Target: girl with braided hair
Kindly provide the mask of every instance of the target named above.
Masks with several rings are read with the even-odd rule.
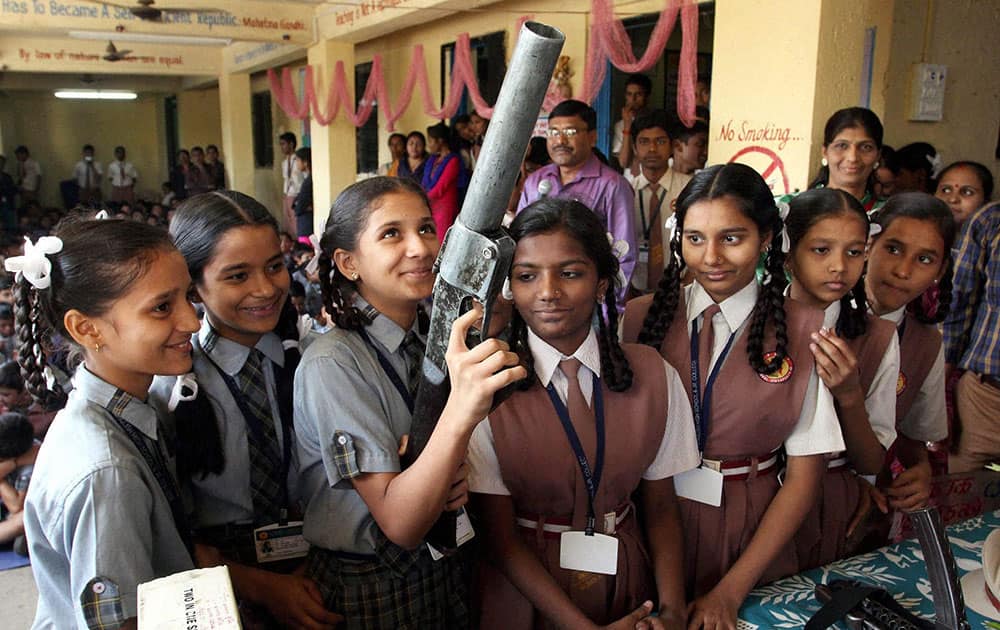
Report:
[[[798,571],[792,538],[814,502],[823,467],[824,454],[845,449],[831,395],[816,375],[809,337],[822,326],[822,311],[784,299],[784,224],[766,183],[752,168],[735,163],[711,167],[697,174],[679,195],[668,266],[654,295],[639,298],[627,304],[623,338],[653,346],[676,368],[690,393],[703,466],[675,478],[681,508],[686,544],[685,567],[690,608],[689,627],[733,627],[740,603],[754,586]],[[761,254],[764,258],[764,277],[759,283],[754,272]],[[681,276],[688,269],[695,280],[682,288]],[[779,472],[782,450],[787,460],[782,484]]]
[[[420,306],[433,293],[433,263],[440,247],[427,197],[414,181],[378,176],[353,184],[340,193],[332,206],[320,244],[319,271],[325,307],[337,327],[308,345],[295,377],[294,414],[301,482],[307,501],[304,535],[311,545],[304,574],[317,582],[328,609],[344,614],[347,628],[466,628],[471,626],[465,546],[453,555],[434,561],[424,539],[443,510],[460,508],[467,500],[465,455],[473,429],[486,415],[496,392],[526,375],[506,343],[492,338],[468,350],[464,338],[481,311],[475,308],[455,321],[446,357],[452,393],[423,452],[403,471],[400,462],[401,443],[410,429],[415,385],[418,381],[426,326]]]
[[[852,555],[858,541],[852,537],[852,522],[869,512],[869,483],[857,475],[876,475],[882,468],[887,450],[896,438],[895,416],[896,382],[899,370],[899,346],[894,325],[868,312],[863,273],[871,222],[861,203],[847,191],[830,188],[809,190],[791,200],[786,226],[791,244],[787,264],[792,278],[789,293],[791,300],[824,309],[823,329],[813,335],[811,348],[820,378],[833,395],[847,451],[829,456],[818,499],[795,539],[802,571]]]
[[[190,335],[198,329],[196,313],[186,298],[191,282],[185,262],[163,229],[125,220],[77,220],[60,226],[57,237],[42,237],[36,244],[27,243],[25,256],[6,260],[7,270],[17,272],[17,316],[19,355],[27,388],[39,402],[55,396],[46,377],[46,347],[56,333],[81,358],[65,408],[57,414],[38,455],[24,517],[35,578],[40,590],[34,627],[118,627],[137,616],[138,584],[193,568],[186,517],[174,474],[171,447],[146,396],[155,374],[184,374],[192,368]]]
[[[637,344],[619,344],[615,294],[620,287],[619,262],[599,218],[579,201],[546,197],[526,207],[509,227],[517,244],[509,283],[515,307],[510,339],[530,374],[519,389],[476,428],[470,447],[470,489],[478,500],[489,553],[502,576],[485,567],[487,582],[482,588],[484,629],[550,627],[592,628],[609,624],[632,628],[652,612],[655,599],[659,616],[644,621],[651,628],[675,627],[687,618],[681,571],[682,539],[672,476],[698,465],[690,406],[679,376],[654,350]],[[587,579],[578,579],[580,566],[561,562],[561,553],[573,544],[567,539],[588,531],[611,544],[610,574],[602,575],[587,567]],[[596,479],[593,497],[586,489],[590,478]],[[642,496],[638,512],[630,497]]]
[[[890,508],[900,510],[922,508],[929,498],[931,471],[926,443],[944,440],[948,434],[945,400],[945,364],[942,337],[936,326],[947,317],[951,300],[952,278],[952,251],[956,230],[952,213],[945,202],[921,191],[896,194],[872,218],[883,229],[873,238],[864,285],[871,312],[897,326],[900,351],[900,367],[896,390],[896,427],[898,435],[880,479],[880,486],[885,487]],[[934,300],[924,299],[930,293],[938,294]]]
[[[247,628],[284,626],[313,629],[332,627],[340,619],[325,608],[315,583],[295,573],[302,566],[306,546],[301,537],[302,518],[292,414],[294,373],[299,359],[297,328],[283,326],[287,315],[295,310],[287,301],[291,279],[283,262],[277,221],[268,209],[251,197],[235,191],[219,190],[190,197],[179,206],[169,230],[192,278],[191,299],[204,307],[205,316],[193,343],[193,375],[197,383],[197,394],[170,405],[172,394],[189,377],[157,377],[151,392],[164,418],[172,420],[177,440],[177,466],[179,479],[192,498],[191,518],[198,566],[228,565]],[[256,544],[261,531],[278,537],[288,553],[270,554]]]

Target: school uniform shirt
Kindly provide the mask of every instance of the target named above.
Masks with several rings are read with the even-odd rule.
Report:
[[[294,378],[294,420],[303,497],[307,502],[303,535],[310,544],[330,550],[370,555],[374,552],[376,523],[360,494],[354,489],[351,479],[363,473],[401,472],[398,450],[401,438],[410,431],[411,414],[401,395],[386,375],[373,350],[358,331],[334,328],[310,344],[303,355]],[[405,383],[409,371],[402,344],[407,332],[358,297],[354,302],[371,321],[364,331],[374,347],[380,352]],[[415,322],[411,330],[422,338]]]
[[[661,200],[658,205],[653,203],[650,182],[640,166],[640,174],[633,176],[627,168],[623,175],[635,191],[635,222],[637,243],[649,245],[651,238],[644,231],[651,235],[654,227],[659,226],[664,252],[664,266],[668,255],[670,235],[665,226],[667,219],[674,214],[674,204],[680,193],[693,176],[683,174],[668,168],[657,183],[659,187],[658,196]],[[651,290],[656,287],[648,287],[648,270],[639,270],[638,262],[633,277],[633,285],[640,290]]]
[[[804,456],[842,451],[846,448],[844,444],[832,394],[819,378],[813,365],[811,366],[809,379],[799,417],[793,432],[784,441],[785,452],[790,456]],[[737,330],[737,337],[741,336],[743,328],[749,324],[751,314],[757,302],[759,287],[755,281],[745,287],[719,304],[720,312],[713,317],[714,341],[710,366],[700,368],[710,373],[722,352],[731,333]],[[691,334],[691,323],[715,302],[696,280],[685,288],[687,311],[688,333]],[[739,352],[730,352],[726,359],[745,361],[747,357]]]
[[[251,472],[247,424],[244,416],[219,371],[239,382],[239,375],[249,356],[250,348],[219,335],[205,316],[200,330],[192,340],[194,370],[200,393],[206,395],[214,411],[225,458],[225,466],[221,474],[193,475],[189,483],[193,501],[192,526],[196,529],[229,524],[250,524],[255,522],[250,484]],[[274,365],[283,366],[285,359],[281,339],[272,332],[262,336],[255,347],[266,359],[261,366],[277,439],[277,453],[284,453],[284,438],[277,398],[277,385]],[[164,419],[173,417],[164,410],[177,377],[157,377],[151,389],[151,398]],[[295,502],[298,496],[297,478],[297,460],[293,443],[289,472],[285,481],[290,501]]]
[[[876,370],[874,379],[865,395],[865,407],[874,433],[879,442],[887,450],[896,439],[896,387],[899,371],[899,343],[897,334],[893,334],[885,353]],[[835,301],[824,310],[823,327],[835,330],[841,311],[840,301]]]
[[[297,196],[306,175],[296,167],[294,155],[289,155],[282,161],[283,193],[284,197],[293,197]]]
[[[944,348],[942,344],[927,375],[922,384],[911,407],[897,425],[898,432],[913,440],[925,442],[934,442],[942,440],[947,437],[948,433],[945,393],[945,371]],[[897,310],[883,315],[883,319],[893,322],[898,328],[906,315],[905,306]],[[900,364],[900,371],[905,374],[908,366]]]
[[[134,185],[138,177],[137,171],[131,162],[114,160],[108,166],[108,172],[110,181],[112,186],[117,188],[130,187]]]
[[[663,479],[696,467],[700,464],[691,409],[686,391],[677,373],[667,362],[663,361],[668,387],[668,407],[666,411],[666,426],[656,457],[643,474],[643,479],[652,481]],[[503,481],[496,452],[493,433],[488,420],[478,424],[470,441],[468,460],[470,468],[468,480],[470,491],[479,493],[509,496],[510,492]],[[568,393],[568,379],[559,367],[561,361],[568,358],[528,329],[528,344],[533,356],[536,375],[542,387],[547,387],[551,383],[562,401],[566,404]],[[587,403],[592,404],[594,376],[601,377],[600,353],[596,333],[592,330],[573,356],[582,364],[578,374],[580,388]],[[606,410],[606,415],[613,418],[614,410]]]
[[[19,187],[27,192],[37,192],[42,172],[40,165],[35,159],[28,157],[23,162],[17,159],[15,169],[16,175],[16,181]]]
[[[95,189],[100,188],[103,171],[101,164],[96,160],[89,162],[80,159],[74,166],[73,176],[78,185],[81,189]],[[88,169],[90,171],[88,180]]]
[[[26,503],[24,521],[39,597],[33,628],[87,627],[99,618],[105,627],[116,627],[126,619],[137,616],[137,586],[141,583],[193,568],[192,560],[177,529],[168,500],[147,462],[115,419],[132,425],[151,453],[159,452],[172,476],[174,463],[164,447],[154,408],[97,377],[82,366],[76,371],[66,407],[58,414],[38,454]],[[89,604],[82,607],[81,598]]]

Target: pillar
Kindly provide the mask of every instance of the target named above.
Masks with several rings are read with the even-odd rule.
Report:
[[[894,0],[861,0],[847,7],[839,0],[761,0],[751,3],[740,0],[716,0],[712,80],[712,102],[708,164],[738,161],[752,166],[762,174],[776,194],[805,189],[819,167],[825,121],[834,111],[848,106],[868,106],[881,116],[884,112],[886,83]],[[868,102],[863,102],[863,86],[870,81]],[[867,40],[873,40],[875,46],[866,54]]]
[[[356,129],[344,115],[342,106],[340,114],[329,126],[320,125],[313,119],[310,124],[314,211],[314,220],[317,231],[327,217],[332,203],[339,192],[356,180]],[[349,82],[354,73],[354,44],[332,41],[325,41],[308,48],[308,62],[313,68],[317,83],[317,93],[321,99],[320,106],[325,108],[327,104],[323,101],[337,61],[343,61]]]
[[[254,172],[255,162],[253,147],[253,133],[251,109],[251,96],[250,75],[243,73],[222,73],[219,79],[219,91],[223,158],[226,166],[227,186],[231,189],[253,196],[255,192]]]

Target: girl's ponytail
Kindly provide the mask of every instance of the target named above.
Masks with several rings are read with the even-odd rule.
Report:
[[[44,332],[48,326],[41,311],[40,300],[37,291],[24,276],[19,276],[14,285],[15,303],[15,320],[17,331],[18,361],[26,390],[31,394],[34,400],[49,410],[65,405],[66,395],[59,384],[53,379],[53,386],[49,388],[45,373],[47,362],[45,350],[47,336]]]
[[[678,306],[681,287],[681,280],[685,267],[681,254],[680,231],[679,227],[674,232],[669,242],[668,263],[655,292],[650,306],[637,339],[639,343],[647,345],[659,350],[673,320]]]

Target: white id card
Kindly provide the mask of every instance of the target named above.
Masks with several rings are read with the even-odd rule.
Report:
[[[584,531],[569,531],[561,533],[560,542],[560,567],[564,569],[611,575],[617,574],[618,554],[618,538],[598,533],[588,536]]]
[[[272,524],[254,529],[254,539],[257,561],[263,563],[305,557],[309,549],[309,545],[302,535],[303,527],[302,521],[290,521],[286,525]]]
[[[456,546],[461,546],[476,536],[469,517],[464,507],[459,509],[456,521]],[[433,560],[437,561],[445,556],[428,543],[427,545]]]
[[[673,478],[676,494],[681,497],[716,507],[721,505],[724,476],[721,472],[703,466],[675,475]]]

